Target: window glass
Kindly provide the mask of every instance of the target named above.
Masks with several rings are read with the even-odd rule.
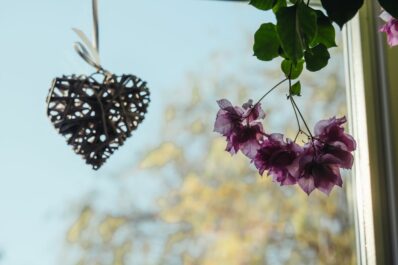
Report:
[[[0,207],[3,216],[0,227],[0,264],[29,264],[33,265],[72,264],[86,265],[169,264],[204,265],[217,264],[236,265],[247,264],[326,265],[355,264],[355,238],[349,188],[350,182],[349,172],[344,172],[344,189],[335,188],[329,197],[316,191],[309,197],[297,187],[281,187],[265,175],[261,177],[242,155],[231,156],[225,151],[226,141],[212,131],[218,107],[215,100],[226,97],[238,106],[250,99],[256,100],[281,79],[280,61],[260,62],[251,53],[253,34],[261,24],[272,19],[269,15],[245,4],[210,1],[154,1],[100,1],[100,49],[103,66],[116,74],[134,74],[147,81],[151,92],[150,109],[144,121],[127,141],[98,172],[94,172],[77,157],[45,116],[45,98],[53,77],[74,74],[88,74],[95,71],[75,54],[71,45],[77,38],[69,28],[76,27],[88,33],[91,29],[91,1],[55,1],[9,1],[0,12],[0,29],[5,41],[1,43],[0,83],[3,94],[0,166]],[[342,49],[336,48],[328,68],[315,74],[306,72],[302,78],[302,97],[297,100],[311,128],[318,120],[346,114]],[[267,114],[264,126],[266,131],[286,133],[292,139],[297,131],[294,113],[286,97],[288,86],[283,85],[263,100],[262,105]],[[337,29],[339,44],[342,36]]]

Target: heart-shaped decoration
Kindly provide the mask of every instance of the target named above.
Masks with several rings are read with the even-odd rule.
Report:
[[[97,73],[90,76],[66,76],[54,79],[47,100],[48,107],[47,114],[56,129],[67,138],[67,143],[72,146],[74,151],[81,156],[97,171],[103,164],[125,141],[144,119],[150,101],[149,96],[150,94],[145,82],[133,75],[125,75],[119,76],[102,73]]]

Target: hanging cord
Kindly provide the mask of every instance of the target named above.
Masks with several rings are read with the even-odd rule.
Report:
[[[89,64],[95,68],[96,68],[98,72],[102,72],[108,75],[110,73],[103,68],[100,63],[99,50],[99,34],[98,11],[98,4],[97,0],[92,0],[93,24],[93,42],[91,42],[84,32],[78,29],[74,28],[72,29],[78,36],[81,40],[81,42],[75,42],[74,47],[75,51],[79,54],[79,56]]]

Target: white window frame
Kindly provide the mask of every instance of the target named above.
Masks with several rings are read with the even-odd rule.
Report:
[[[353,173],[353,186],[357,243],[357,258],[360,265],[398,265],[397,206],[398,192],[396,177],[398,162],[398,141],[393,140],[398,131],[398,104],[393,101],[398,98],[398,48],[391,49],[386,46],[385,35],[378,32],[381,22],[378,17],[381,11],[375,0],[366,2],[358,14],[345,28],[343,33],[346,68],[347,100],[349,109],[350,129],[358,144],[358,149],[355,156],[355,165]]]

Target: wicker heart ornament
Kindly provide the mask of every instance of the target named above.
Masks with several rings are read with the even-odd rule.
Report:
[[[150,94],[145,82],[133,75],[126,75],[118,76],[104,69],[100,62],[99,47],[98,0],[92,0],[93,22],[94,22],[93,41],[91,42],[85,33],[75,28],[71,29],[77,34],[81,41],[74,44],[74,49],[82,59],[98,71],[90,76],[82,75],[73,75],[54,78],[47,99],[47,114],[54,126],[60,134],[66,137],[68,144],[72,146],[73,150],[84,158],[87,164],[91,165],[95,170],[99,169],[105,162],[125,141],[144,119],[150,101],[149,96]]]
[[[54,79],[47,99],[47,114],[54,126],[60,134],[66,137],[68,143],[76,153],[80,155],[97,171],[104,163],[125,141],[144,119],[150,99],[150,94],[145,82],[132,75],[126,75],[118,76],[100,72],[89,76],[65,76]]]

